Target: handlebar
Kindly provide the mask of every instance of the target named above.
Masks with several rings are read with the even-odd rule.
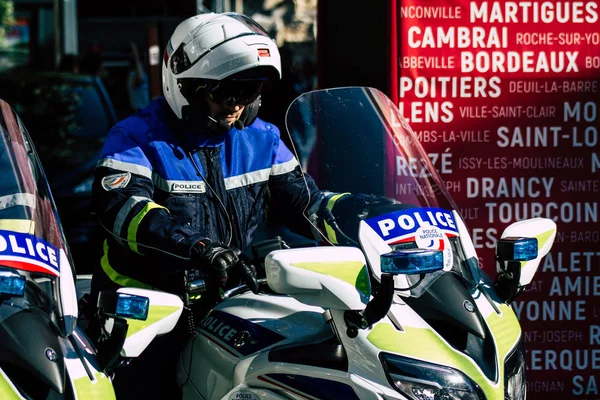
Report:
[[[206,281],[202,278],[198,278],[190,281],[187,281],[186,288],[186,294],[189,296],[195,296],[200,295],[206,292]]]
[[[258,294],[259,290],[259,286],[256,274],[256,268],[250,268],[241,258],[238,263],[238,267],[239,267],[241,271],[242,279],[246,285],[254,294]]]
[[[244,292],[248,290],[248,286],[246,284],[242,284],[242,285],[232,288],[228,290],[222,295],[222,299],[225,300],[231,297]],[[267,279],[265,278],[260,278],[262,279],[257,279],[258,286],[267,284]]]
[[[207,286],[205,277],[199,270],[191,270],[185,272],[185,294],[188,299],[204,294],[207,290]],[[250,266],[241,258],[232,268],[238,268],[243,282],[243,285],[233,289],[238,291],[242,287],[246,287],[255,294],[259,294],[259,281],[256,275],[256,270]]]

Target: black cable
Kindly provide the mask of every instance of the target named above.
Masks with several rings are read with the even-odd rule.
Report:
[[[233,225],[229,214],[224,204],[216,192],[208,182],[196,163],[191,152],[188,153],[188,154],[196,170],[199,175],[203,180],[205,184],[210,190],[217,200],[224,213],[227,219],[229,228],[229,238],[226,246],[230,246],[233,238]]]
[[[198,336],[195,334],[192,338],[192,342],[190,345],[191,349],[190,353],[190,357],[188,369],[186,372],[187,377],[185,381],[179,385],[180,390],[181,389],[190,381],[192,364],[193,364],[193,359],[194,351],[193,347]]]
[[[331,211],[325,207],[324,212],[324,218],[325,222],[331,226],[336,232],[336,234],[340,234],[343,238],[351,244],[357,247],[360,247],[360,244],[356,241],[347,236],[341,229],[338,224],[335,217]]]
[[[170,256],[185,260],[190,260],[190,257],[186,257],[158,248],[148,245],[143,244],[134,240],[122,237],[116,234],[107,227],[102,223],[101,219],[98,219],[99,225],[106,231],[111,235],[115,237],[117,240],[122,241],[129,243],[134,243],[138,246],[161,252]]]
[[[185,381],[177,386],[181,389],[190,381],[193,356],[194,354],[194,346],[195,342],[198,337],[198,335],[195,330],[195,324],[194,320],[193,311],[190,307],[186,307],[185,309],[188,314],[188,322],[190,330],[192,337],[192,341],[190,345],[190,357],[189,364],[188,368],[186,372],[187,376]],[[180,358],[183,353],[184,349],[179,355]]]
[[[413,289],[419,285],[423,280],[425,276],[425,274],[421,273],[423,274],[420,274],[419,280],[414,284],[406,288],[396,288],[396,290],[401,291],[408,291]]]

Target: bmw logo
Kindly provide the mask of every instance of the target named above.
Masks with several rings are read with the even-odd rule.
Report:
[[[463,303],[464,308],[469,312],[473,313],[475,310],[474,304],[469,301],[470,300],[465,300]]]
[[[45,354],[48,359],[53,362],[57,361],[57,355],[55,351],[51,348],[47,348],[45,351]]]
[[[234,336],[232,340],[232,345],[236,348],[240,348],[244,346],[247,342],[251,335],[250,332],[246,331],[241,331]]]

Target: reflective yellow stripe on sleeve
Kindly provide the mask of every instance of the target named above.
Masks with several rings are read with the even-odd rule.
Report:
[[[129,225],[128,230],[128,237],[127,237],[130,248],[136,253],[141,254],[138,250],[137,241],[137,234],[138,228],[141,222],[146,215],[149,211],[155,208],[162,208],[166,209],[165,207],[161,206],[156,203],[152,202],[148,202],[140,212],[134,217]]]
[[[101,259],[101,266],[103,270],[109,278],[111,280],[118,285],[125,287],[132,287],[137,288],[148,289],[153,290],[154,288],[135,279],[128,277],[117,272],[110,264],[108,258],[108,243],[105,239],[103,246],[104,253]]]
[[[328,239],[334,244],[338,244],[335,230],[326,222],[324,220],[324,224],[326,231]],[[333,209],[337,200],[346,195],[351,194],[349,193],[341,193],[335,195],[328,199],[327,208],[330,212]]]

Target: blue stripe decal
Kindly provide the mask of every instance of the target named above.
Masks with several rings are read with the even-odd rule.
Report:
[[[213,310],[203,319],[199,327],[200,330],[208,333],[219,341],[223,346],[232,351],[245,356],[255,353],[284,340],[284,336],[252,322],[218,310]]]
[[[353,388],[347,384],[331,380],[306,376],[301,375],[279,374],[268,374],[265,376],[272,380],[283,384],[298,391],[322,400],[338,400],[342,399],[347,400],[360,400]]]

